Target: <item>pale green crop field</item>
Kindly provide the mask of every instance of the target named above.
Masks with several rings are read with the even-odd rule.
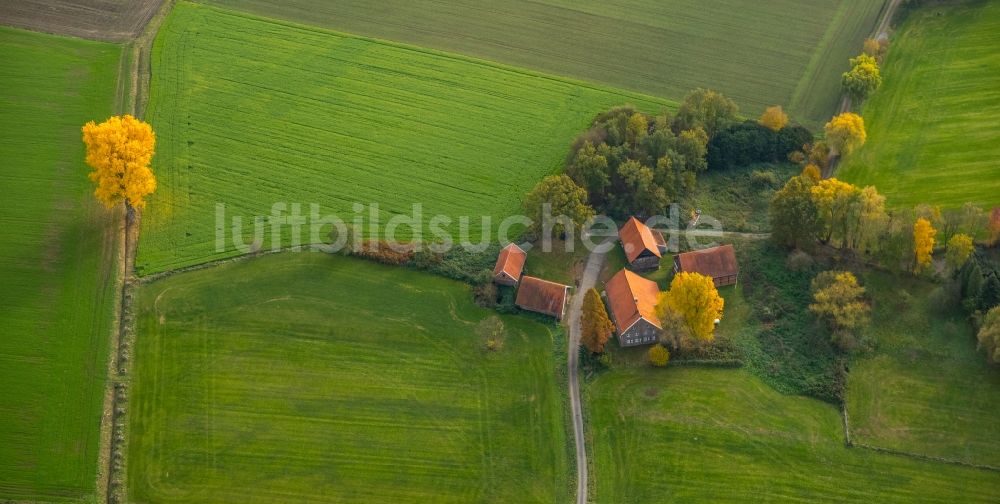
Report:
[[[884,84],[865,105],[863,114],[868,132],[868,144],[843,161],[837,176],[857,184],[874,185],[887,196],[889,205],[910,206],[925,203],[955,208],[969,202],[989,208],[1000,204],[1000,86],[1000,4],[993,2],[964,2],[957,5],[925,7],[913,13],[893,38],[883,70]]]
[[[80,128],[88,120],[102,120],[113,112],[120,46],[65,38],[0,27],[0,158],[0,354],[0,501],[17,500],[59,501],[80,499],[95,492],[99,431],[112,319],[116,219],[92,198]]]
[[[755,2],[743,0],[523,0],[475,1],[390,0],[373,3],[365,0],[205,0],[211,3],[359,34],[434,48],[679,100],[694,87],[714,88],[735,99],[749,116],[757,116],[766,106],[781,104],[797,120],[817,128],[833,114],[840,96],[840,73],[847,70],[848,59],[860,52],[862,42],[872,31],[885,0],[772,0]]]
[[[942,313],[934,295],[937,284],[873,273],[863,279],[870,296],[879,301],[875,304],[869,336],[875,340],[876,350],[871,354],[862,356],[853,363],[848,383],[847,402],[855,440],[871,445],[976,464],[1000,467],[1000,412],[1000,369],[988,365],[982,352],[977,351],[974,330],[966,318],[954,312]]]
[[[637,94],[603,88],[434,51],[371,40],[184,2],[177,4],[159,32],[153,55],[153,77],[148,117],[158,134],[158,153],[153,166],[160,184],[145,213],[136,267],[144,274],[237,254],[230,239],[223,250],[216,249],[216,203],[226,204],[227,232],[233,216],[240,216],[249,236],[253,215],[270,215],[272,203],[300,203],[307,214],[310,202],[320,205],[322,215],[336,214],[349,223],[356,215],[353,204],[379,204],[378,220],[384,225],[392,215],[409,215],[414,203],[421,204],[425,222],[437,214],[453,219],[444,231],[458,240],[461,216],[469,216],[469,236],[478,243],[484,215],[493,219],[494,230],[501,219],[519,211],[524,194],[543,176],[561,170],[571,142],[601,110],[627,102],[654,112],[671,103]],[[402,226],[399,238],[410,238],[410,228]],[[263,246],[270,247],[271,233],[267,230]]]
[[[476,502],[568,502],[572,470],[563,399],[564,340],[548,326],[523,317],[503,317],[507,332],[502,350],[486,352],[474,330],[492,312],[473,306],[468,285],[414,271],[319,253],[284,253],[173,276],[141,287],[137,303],[137,342],[133,389],[128,491],[133,502],[236,503],[317,502],[455,503]]]
[[[596,503],[723,502],[901,502],[951,503],[956,502],[995,502],[1000,479],[992,472],[844,447],[841,420],[835,406],[812,399],[780,394],[751,374],[741,369],[717,369],[679,366],[665,369],[638,368],[609,370],[586,385],[584,394],[593,470],[591,500]]]

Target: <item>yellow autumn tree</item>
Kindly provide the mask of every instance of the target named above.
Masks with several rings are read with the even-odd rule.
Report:
[[[715,321],[722,318],[724,304],[724,300],[718,293],[713,281],[710,277],[698,273],[688,272],[680,272],[674,278],[668,291],[662,294],[657,306],[657,315],[666,314],[671,311],[679,315],[683,320],[690,334],[700,341],[712,341],[714,337]]]
[[[812,163],[806,164],[801,173],[802,177],[809,180],[813,183],[817,183],[822,179],[821,171],[820,167]]]
[[[783,110],[781,106],[771,106],[766,109],[759,119],[758,122],[762,125],[776,132],[781,130],[788,124],[789,120],[787,115]]]
[[[850,112],[846,112],[832,118],[825,126],[826,141],[829,146],[841,154],[846,155],[864,144],[866,140],[866,133],[863,118],[859,115]]]
[[[582,309],[581,320],[581,343],[592,353],[603,353],[607,342],[614,331],[614,327],[608,316],[603,302],[597,290],[592,288],[585,293]]]
[[[859,285],[856,277],[852,273],[844,271],[824,271],[815,277],[811,284],[814,302],[809,305],[809,310],[828,323],[830,328],[833,342],[844,350],[850,350],[856,346],[855,332],[868,324],[870,308],[864,300],[865,288]]]
[[[914,248],[915,270],[920,271],[931,264],[933,248],[935,244],[935,236],[937,232],[933,227],[930,221],[922,217],[917,219],[914,225]]]
[[[822,180],[811,187],[812,197],[817,210],[821,229],[819,235],[823,242],[828,242],[835,237],[841,239],[843,247],[846,241],[848,228],[851,223],[850,214],[855,201],[861,191],[855,186],[849,183],[833,178]]]
[[[155,136],[150,125],[129,115],[111,117],[100,124],[90,121],[82,127],[83,139],[86,146],[86,162],[92,169],[89,178],[97,185],[94,195],[102,203],[109,208],[124,202],[130,217],[134,208],[143,208],[145,204],[144,198],[156,189],[156,181],[149,164],[154,154]]]
[[[972,237],[966,234],[958,233],[953,236],[947,243],[946,259],[949,265],[956,270],[962,267],[967,261],[974,249],[974,245]]]

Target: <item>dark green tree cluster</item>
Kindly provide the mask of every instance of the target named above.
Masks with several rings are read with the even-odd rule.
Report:
[[[696,174],[707,169],[706,154],[710,137],[736,120],[738,109],[733,102],[716,92],[699,89],[689,94],[673,119],[665,113],[654,116],[646,115],[630,107],[618,107],[599,115],[589,130],[579,136],[571,151],[566,172],[576,183],[587,190],[591,205],[614,216],[636,215],[647,216],[661,213],[668,204],[695,186]]]
[[[962,296],[965,305],[969,312],[979,311],[983,313],[1000,304],[1000,266],[993,262],[981,251],[975,251],[971,258],[960,271],[958,277],[962,287]]]
[[[707,162],[710,170],[729,169],[762,162],[778,162],[785,161],[790,153],[797,151],[813,140],[813,134],[806,128],[799,125],[788,126],[776,131],[757,122],[748,120],[725,128],[712,138],[707,150]]]

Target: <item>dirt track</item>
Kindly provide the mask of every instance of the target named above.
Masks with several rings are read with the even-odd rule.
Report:
[[[146,24],[157,11],[163,0],[9,0],[0,2],[0,24],[49,33],[67,35],[96,40],[120,42],[133,39],[141,33]]]

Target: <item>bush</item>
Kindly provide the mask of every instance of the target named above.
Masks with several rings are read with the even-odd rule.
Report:
[[[807,253],[799,249],[794,249],[789,255],[786,261],[787,267],[792,271],[799,272],[808,271],[812,269],[815,263],[814,259]]]
[[[751,172],[750,179],[751,185],[759,189],[769,189],[778,187],[780,185],[780,181],[776,173],[772,170],[754,170]]]
[[[651,365],[655,367],[665,367],[669,361],[670,355],[668,350],[661,344],[656,344],[649,349],[648,354],[648,359]]]
[[[473,289],[473,293],[474,301],[478,306],[486,308],[495,308],[497,304],[498,292],[496,284],[489,282],[476,285]]]
[[[352,254],[369,259],[374,260],[383,264],[394,265],[401,265],[409,263],[414,256],[414,252],[408,248],[402,248],[398,245],[394,246],[383,240],[368,240],[358,245]]]

